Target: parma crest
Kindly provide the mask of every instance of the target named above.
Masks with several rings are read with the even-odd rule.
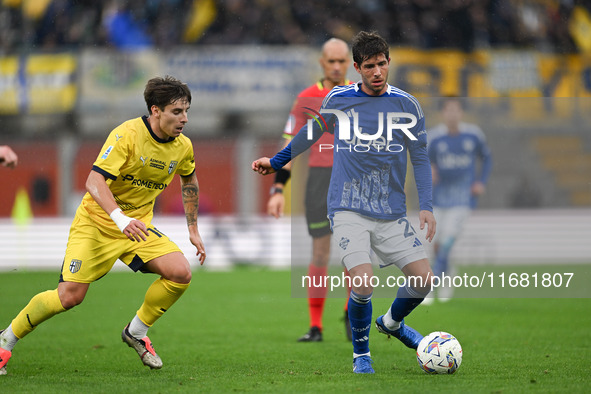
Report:
[[[72,258],[70,265],[69,264],[69,269],[71,273],[75,273],[79,271],[81,267],[82,262],[81,260],[73,259]]]

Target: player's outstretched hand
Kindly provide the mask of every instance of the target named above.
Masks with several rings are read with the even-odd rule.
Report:
[[[206,254],[203,241],[202,241],[201,237],[198,233],[196,234],[191,234],[190,236],[190,240],[192,244],[196,247],[197,251],[196,255],[197,255],[200,262],[200,265],[203,265],[206,258]]]
[[[267,213],[272,216],[278,219],[279,217],[283,216],[285,203],[285,196],[281,193],[274,193],[270,198],[267,204]]]
[[[426,223],[427,227],[427,233],[425,238],[430,242],[432,241],[435,235],[436,231],[436,221],[432,212],[425,210],[421,210],[419,213],[420,225],[420,229],[423,230]]]
[[[5,146],[0,146],[0,164],[3,166],[11,168],[15,168],[17,166],[18,162],[18,158],[15,152],[8,146],[4,145]]]
[[[142,221],[133,219],[129,223],[122,232],[132,241],[136,241],[138,242],[142,241],[146,241],[146,237],[149,236],[146,225]]]
[[[257,172],[262,175],[266,175],[274,173],[275,171],[271,165],[270,160],[268,157],[263,157],[253,161],[252,166],[253,171]]]

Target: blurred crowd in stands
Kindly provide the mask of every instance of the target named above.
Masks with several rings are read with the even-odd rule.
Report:
[[[583,9],[583,16],[578,18],[579,29],[590,23],[591,0],[233,0],[2,0],[0,7],[0,55],[13,54],[24,51],[107,46],[131,49],[148,47],[163,48],[179,45],[230,45],[234,44],[275,45],[320,45],[329,37],[339,37],[348,40],[359,30],[376,30],[394,46],[412,46],[418,48],[454,48],[469,52],[477,49],[494,47],[528,48],[557,53],[570,53],[581,52],[573,28],[574,9]]]

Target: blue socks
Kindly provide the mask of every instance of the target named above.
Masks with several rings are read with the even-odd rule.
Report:
[[[364,296],[351,291],[350,297],[348,303],[348,313],[351,326],[354,358],[363,355],[369,355],[369,333],[371,325],[372,315],[372,311],[371,294]]]
[[[369,333],[372,321],[372,307],[371,298],[372,294],[366,295],[361,295],[351,290],[350,297],[348,303],[348,313],[351,326],[354,357],[370,354],[369,345]],[[398,289],[397,295],[390,308],[390,314],[392,319],[397,322],[400,322],[420,304],[426,295],[416,290],[409,286],[405,286]]]
[[[416,306],[420,304],[428,293],[426,294],[421,293],[411,287],[407,285],[398,289],[397,295],[390,308],[391,316],[394,321],[400,322],[414,310]]]

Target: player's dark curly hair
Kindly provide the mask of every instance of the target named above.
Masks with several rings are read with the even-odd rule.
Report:
[[[160,77],[156,77],[149,80],[146,85],[144,92],[144,97],[149,113],[151,113],[151,107],[155,105],[162,110],[168,105],[179,99],[186,99],[189,104],[191,103],[191,94],[190,90],[186,84],[175,78],[167,75],[164,78]]]
[[[383,53],[388,60],[389,56],[389,47],[386,41],[375,31],[369,32],[361,31],[352,39],[352,53],[354,62],[359,65],[364,61],[376,55]]]

